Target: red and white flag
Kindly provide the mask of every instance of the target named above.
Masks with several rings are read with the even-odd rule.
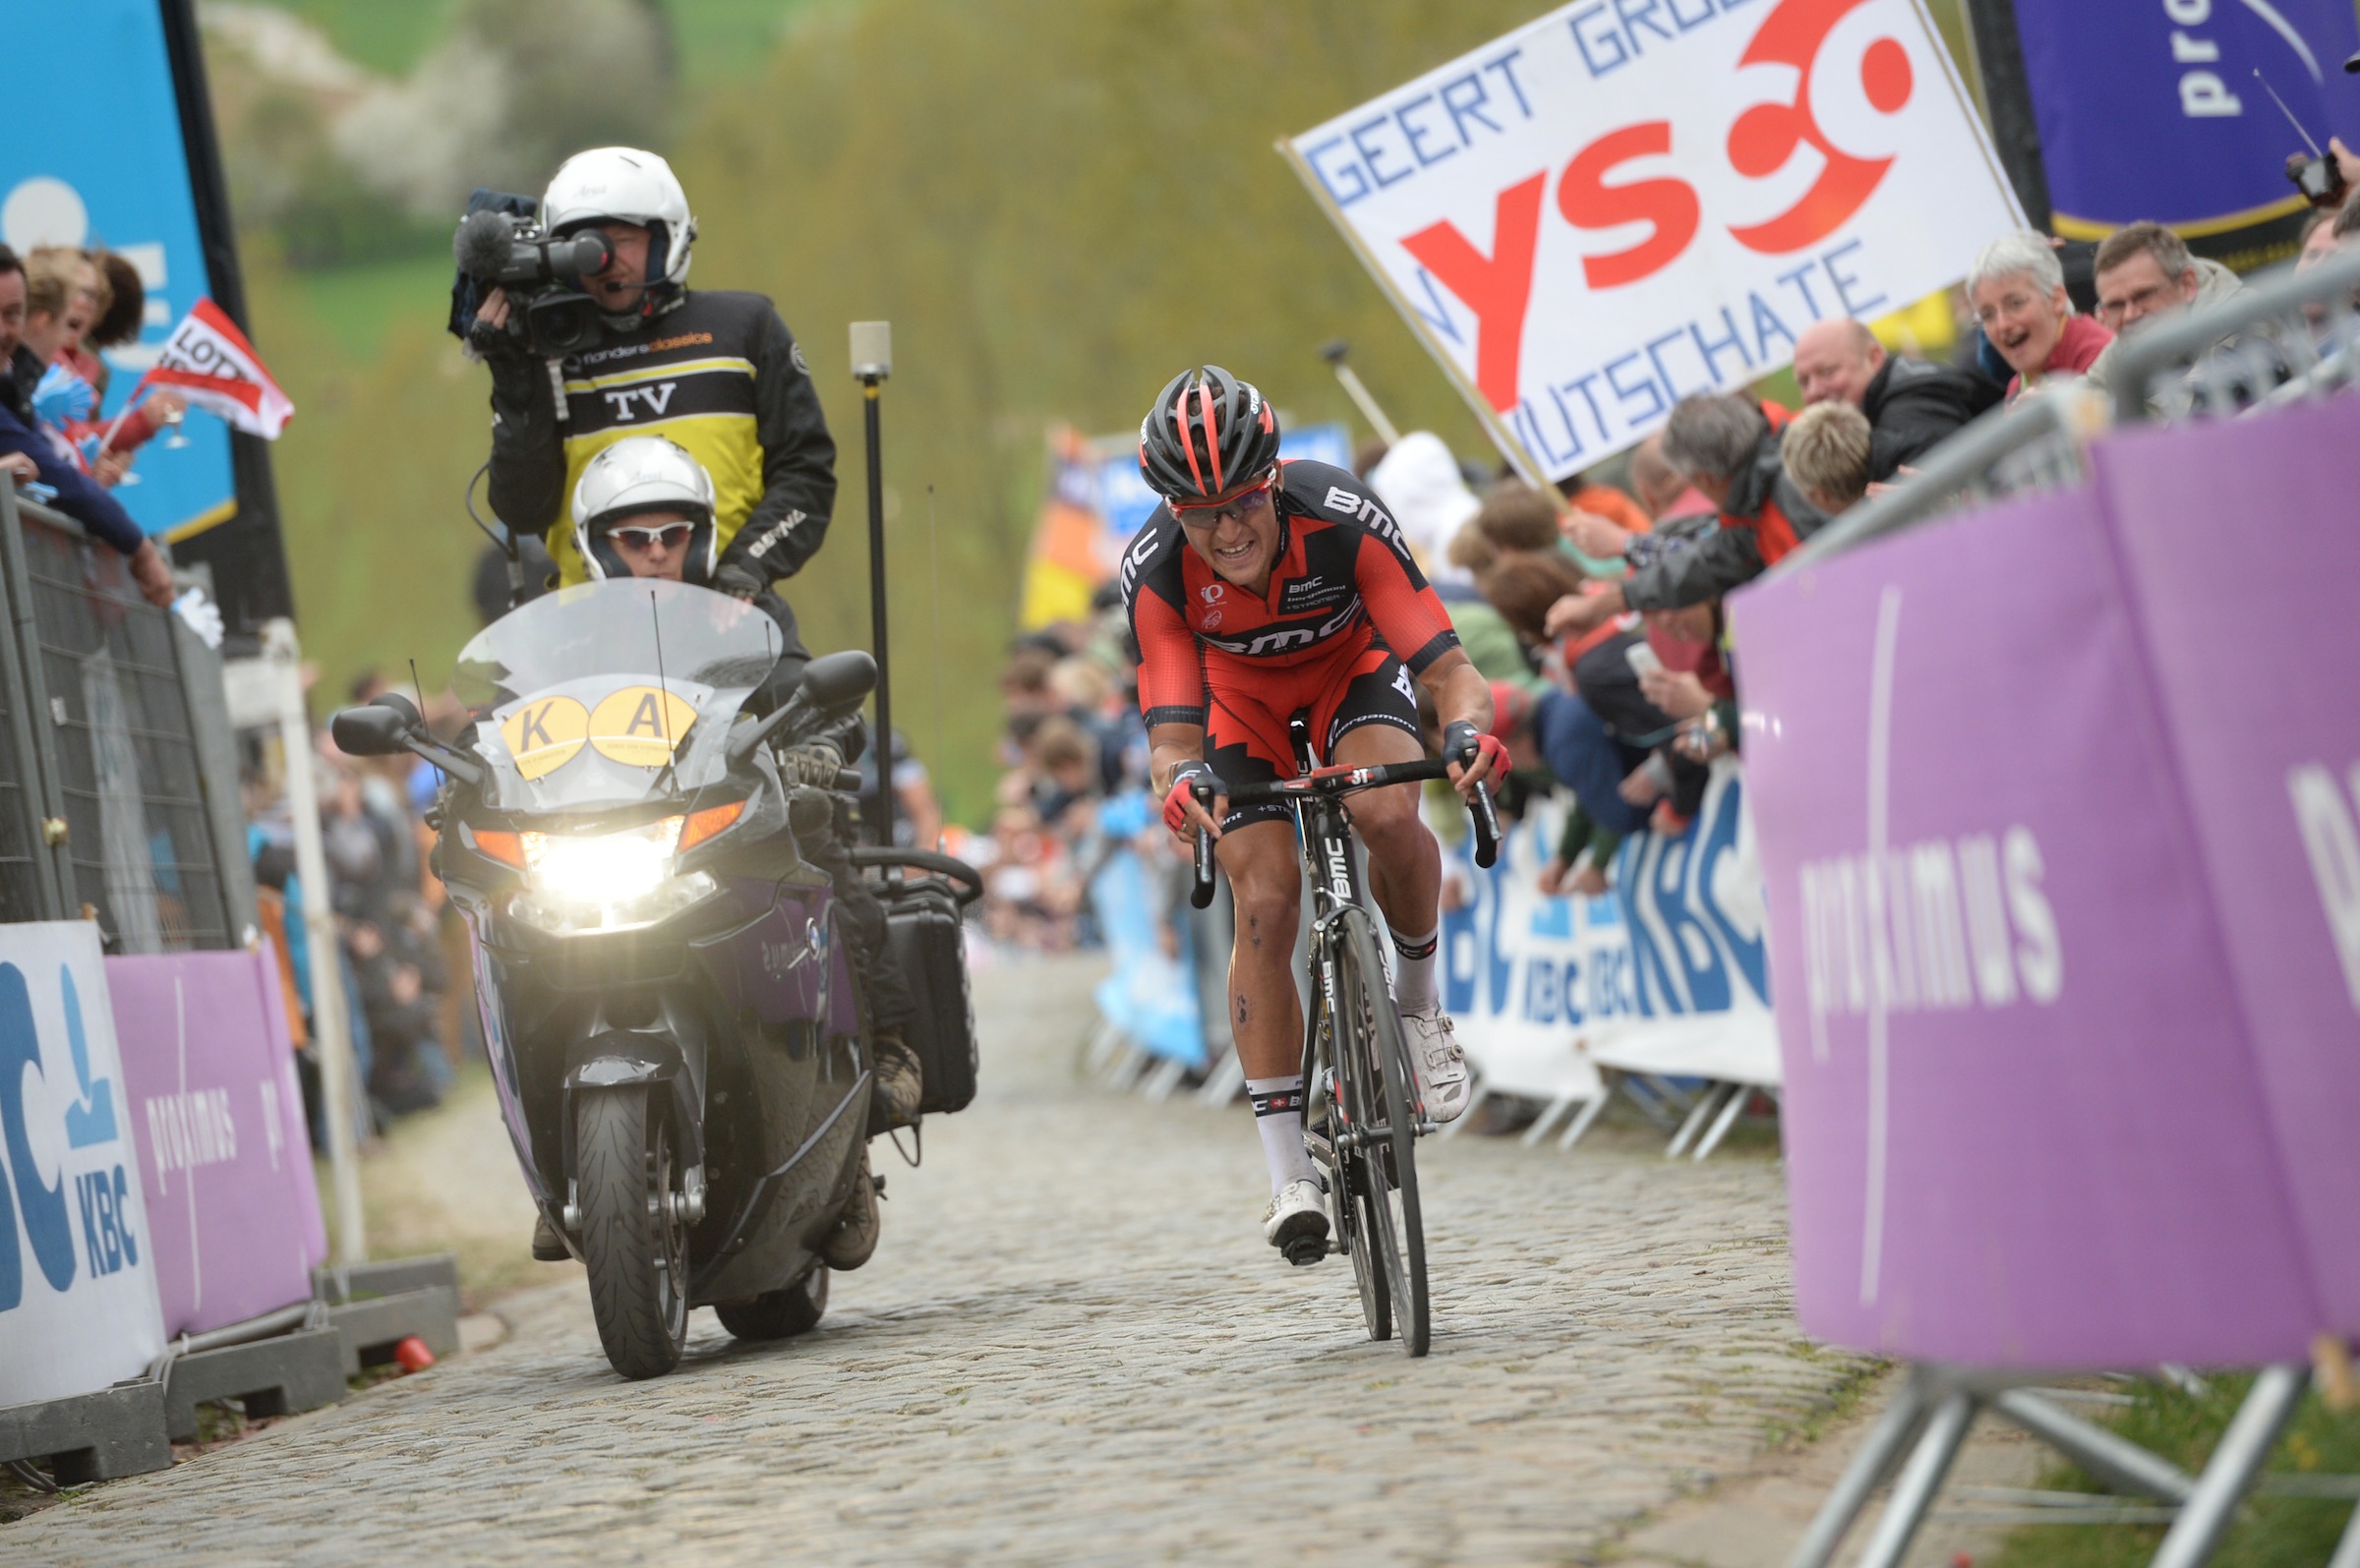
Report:
[[[169,386],[180,390],[192,403],[223,417],[233,428],[275,440],[295,410],[239,328],[209,298],[201,298],[174,330],[155,366],[143,377],[132,400],[150,387]]]

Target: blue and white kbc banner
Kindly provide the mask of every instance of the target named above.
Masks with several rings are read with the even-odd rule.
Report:
[[[9,129],[0,142],[0,237],[20,253],[41,246],[102,247],[123,254],[140,271],[148,295],[140,339],[104,354],[112,373],[102,419],[119,414],[134,383],[154,364],[175,324],[209,288],[160,13],[155,0],[83,0],[78,5],[13,5],[8,11],[10,53],[17,62],[103,62],[98,70],[18,69],[9,84]],[[228,430],[216,417],[196,412],[186,421],[184,446],[153,440],[141,449],[135,470],[140,483],[119,488],[114,494],[150,535],[186,533],[228,518],[236,507]]]
[[[1767,999],[1762,884],[1737,763],[1719,763],[1696,822],[1675,839],[1644,832],[1626,840],[1615,862],[1615,895],[1602,899],[1545,897],[1535,884],[1557,842],[1566,806],[1560,800],[1538,801],[1507,833],[1499,862],[1487,872],[1474,867],[1465,842],[1455,850],[1449,880],[1472,896],[1444,915],[1445,998],[1462,1043],[1492,1091],[1543,1099],[1586,1098],[1599,1091],[1598,1067],[1767,1084],[1780,1081],[1776,1033]]]
[[[109,993],[94,924],[76,920],[0,926],[0,1406],[90,1392],[139,1373],[160,1352],[164,1338],[138,1159],[135,1153]]]

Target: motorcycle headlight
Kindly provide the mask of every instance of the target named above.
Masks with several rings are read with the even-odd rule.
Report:
[[[719,884],[705,872],[674,875],[674,859],[684,818],[676,816],[637,827],[599,835],[521,834],[527,884],[509,905],[514,916],[553,935],[615,931],[651,925],[714,894]]]

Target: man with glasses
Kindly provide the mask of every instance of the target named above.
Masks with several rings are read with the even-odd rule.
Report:
[[[2220,304],[2243,292],[2244,284],[2226,265],[2193,256],[2177,234],[2157,223],[2140,220],[2115,231],[2097,246],[2094,262],[2098,319],[2116,335],[2092,365],[2086,377],[2094,388],[2107,389],[2124,340],[2155,321]]]
[[[1286,1255],[1316,1258],[1328,1227],[1320,1186],[1302,1143],[1301,1013],[1293,972],[1300,876],[1289,810],[1274,803],[1230,810],[1225,786],[1295,776],[1288,722],[1305,713],[1321,763],[1366,767],[1424,758],[1413,679],[1434,697],[1454,784],[1464,794],[1505,774],[1505,751],[1492,734],[1492,697],[1382,501],[1347,471],[1312,461],[1279,462],[1277,418],[1256,388],[1210,366],[1170,381],[1142,425],[1140,463],[1148,484],[1166,498],[1128,549],[1120,579],[1140,656],[1139,692],[1166,824],[1184,841],[1210,830],[1237,904],[1228,1008],[1271,1180],[1264,1237]],[[1357,793],[1347,808],[1370,862],[1370,887],[1395,944],[1392,984],[1427,1116],[1449,1122],[1469,1103],[1468,1070],[1437,991],[1441,850],[1420,817],[1415,784]],[[1192,794],[1201,780],[1216,792],[1210,815]]]

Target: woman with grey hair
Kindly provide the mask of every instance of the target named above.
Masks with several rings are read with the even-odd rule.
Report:
[[[2046,235],[2022,230],[1992,241],[1977,256],[1967,277],[1967,297],[1985,335],[2016,374],[2006,389],[2009,402],[2050,375],[2080,376],[2087,371],[2113,336],[2103,325],[2075,312],[2066,290],[2061,264]]]

